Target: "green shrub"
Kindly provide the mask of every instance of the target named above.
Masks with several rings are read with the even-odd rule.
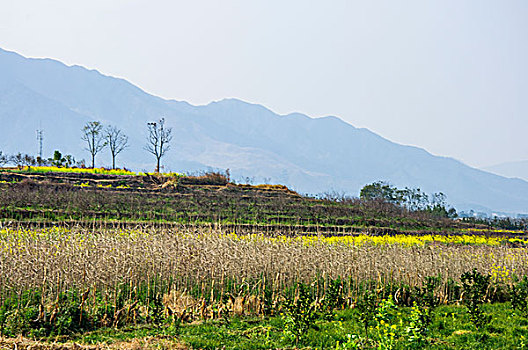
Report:
[[[292,296],[286,299],[283,305],[284,309],[283,318],[284,325],[283,334],[285,338],[298,344],[306,334],[309,329],[314,325],[317,318],[317,307],[315,298],[311,292],[310,287],[301,283],[298,286],[298,297]]]
[[[368,330],[370,322],[374,319],[374,315],[376,314],[377,304],[377,299],[375,294],[367,290],[357,304],[358,313],[360,324],[361,322],[363,326],[365,331],[365,337],[369,338],[368,337]]]
[[[422,306],[416,304],[412,307],[409,321],[409,325],[405,329],[407,343],[409,344],[410,348],[418,349],[422,349],[427,344],[427,340],[426,336],[432,319],[431,314],[431,308]]]
[[[491,276],[482,274],[475,269],[471,270],[473,271],[462,274],[461,279],[463,292],[462,295],[462,302],[467,307],[471,322],[479,329],[487,325],[491,320],[491,315],[488,315],[482,310],[481,305],[485,300],[490,283]]]
[[[331,320],[334,316],[334,310],[341,307],[345,304],[345,300],[343,296],[343,284],[342,280],[338,278],[339,279],[330,280],[326,290],[321,304],[321,308],[324,314],[326,320]]]
[[[517,280],[515,284],[509,287],[509,292],[512,308],[521,312],[523,316],[528,316],[528,277],[524,275],[521,281]]]
[[[398,338],[398,328],[394,321],[397,308],[391,296],[387,299],[381,301],[376,309],[375,315],[377,336],[377,348],[381,350],[389,350],[393,349]]]

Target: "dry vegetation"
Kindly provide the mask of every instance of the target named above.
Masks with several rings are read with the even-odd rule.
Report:
[[[411,212],[395,205],[381,201],[365,201],[347,198],[334,198],[316,199],[302,196],[282,186],[274,185],[261,185],[257,186],[226,184],[224,178],[215,175],[193,177],[117,176],[90,174],[24,174],[4,173],[0,173],[0,222],[50,222],[56,225],[89,222],[150,223],[154,222],[194,224],[214,223],[229,224],[239,227],[248,226],[262,231],[271,226],[283,231],[293,229],[298,232],[325,232],[330,235],[365,231],[383,233],[430,231],[443,231],[477,226],[443,218],[435,217],[427,213]]]
[[[416,337],[406,330],[416,312],[432,321],[433,304],[467,305],[466,289],[460,277],[475,267],[491,280],[477,301],[504,302],[528,295],[528,285],[518,283],[513,276],[528,276],[528,259],[523,239],[483,235],[429,236],[367,236],[343,237],[270,235],[256,233],[243,235],[210,227],[173,227],[139,226],[134,229],[79,228],[56,227],[40,229],[4,228],[0,232],[0,334],[11,338],[0,338],[0,347],[30,349],[147,349],[219,348],[229,342],[231,348],[245,348],[241,342],[252,348],[277,348],[309,343],[313,349],[325,338],[325,347],[334,347],[347,339],[347,334],[358,334],[361,348],[370,349],[390,339],[390,333],[380,330],[371,312],[380,312],[386,303],[392,303],[403,310],[388,330],[398,329],[398,340],[405,349]],[[441,320],[451,320],[450,334],[459,330],[458,322],[464,322],[464,332],[469,327],[467,314],[455,308]],[[513,343],[523,319],[515,318],[515,328],[504,337],[507,344]],[[437,335],[427,339],[428,325],[423,325],[421,342],[444,344]],[[475,326],[474,340],[480,343],[481,326]],[[335,319],[341,311],[348,328]],[[496,315],[503,322],[508,316],[502,311]],[[70,342],[76,339],[91,345],[77,345]],[[346,334],[334,334],[337,325]],[[444,329],[435,324],[435,333]],[[502,337],[495,348],[502,348]],[[431,277],[438,282],[430,287]],[[362,324],[364,315],[371,321]],[[300,336],[309,331],[310,337]]]
[[[219,298],[225,292],[244,294],[263,295],[268,288],[279,296],[281,291],[300,282],[310,283],[319,278],[342,278],[350,282],[347,288],[350,298],[362,284],[371,281],[378,288],[403,284],[411,287],[421,284],[425,276],[441,275],[445,286],[450,279],[456,281],[461,274],[475,267],[486,274],[495,271],[496,278],[507,282],[513,273],[520,275],[528,275],[528,260],[525,248],[515,248],[504,245],[492,246],[487,245],[433,244],[418,246],[364,244],[356,246],[337,242],[330,244],[324,239],[292,239],[254,235],[242,237],[213,230],[206,232],[189,229],[171,230],[157,229],[120,231],[116,230],[47,229],[27,231],[7,230],[0,231],[0,287],[3,292],[15,290],[19,292],[31,289],[43,289],[52,300],[58,293],[72,288],[83,291],[88,289],[114,292],[118,286],[126,285],[130,289],[152,281],[170,281],[170,289],[190,293],[197,297]],[[448,294],[438,291],[446,299]]]

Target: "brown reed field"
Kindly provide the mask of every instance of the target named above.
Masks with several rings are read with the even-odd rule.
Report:
[[[347,296],[354,300],[357,291],[366,283],[374,284],[378,290],[392,286],[419,287],[426,276],[441,276],[444,287],[451,281],[456,282],[462,274],[475,268],[483,273],[491,274],[497,283],[511,283],[513,275],[528,275],[528,257],[524,244],[512,244],[506,239],[484,238],[477,243],[450,243],[440,239],[427,242],[411,241],[404,236],[387,241],[379,237],[367,237],[359,242],[313,236],[296,237],[268,236],[257,234],[240,236],[210,228],[146,229],[111,230],[107,229],[93,230],[82,228],[53,228],[44,229],[5,229],[0,231],[0,289],[3,295],[14,291],[39,290],[52,301],[60,293],[70,289],[98,291],[115,293],[116,287],[125,286],[131,290],[154,281],[163,282],[173,290],[212,300],[226,292],[262,296],[267,288],[279,296],[280,292],[301,282],[309,284],[318,279],[342,279],[347,281]],[[438,294],[445,301],[449,299],[448,291],[439,289]]]

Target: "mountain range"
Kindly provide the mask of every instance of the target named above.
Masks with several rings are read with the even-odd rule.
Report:
[[[334,116],[313,118],[297,113],[279,115],[263,106],[234,99],[226,99],[199,106],[180,101],[163,99],[147,93],[125,80],[112,77],[78,66],[68,66],[56,60],[27,58],[16,53],[0,49],[0,150],[9,153],[18,152],[36,154],[38,149],[35,131],[41,128],[44,132],[44,156],[51,156],[54,150],[86,159],[90,158],[81,139],[81,129],[87,122],[97,120],[106,125],[115,125],[129,136],[129,147],[117,158],[117,165],[140,171],[153,171],[155,164],[155,158],[144,150],[147,132],[147,122],[165,118],[167,126],[174,130],[170,150],[162,161],[165,171],[190,172],[204,170],[230,169],[234,180],[277,183],[284,184],[302,193],[319,193],[335,191],[355,195],[366,184],[379,180],[387,181],[398,187],[418,187],[429,193],[442,191],[458,210],[496,211],[510,213],[528,213],[528,182],[517,178],[508,178],[470,167],[452,158],[435,156],[420,148],[394,143],[364,128],[357,128]],[[98,166],[110,165],[110,156],[106,150],[95,159]]]
[[[483,170],[503,176],[508,177],[514,178],[516,177],[528,181],[528,159],[523,161],[518,161],[501,163],[499,164],[482,168]]]

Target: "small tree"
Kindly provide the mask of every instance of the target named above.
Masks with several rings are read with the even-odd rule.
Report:
[[[25,153],[22,160],[23,164],[29,167],[34,166],[36,163],[36,161],[34,157],[30,155],[26,154]]]
[[[2,151],[0,151],[0,167],[2,167],[9,162],[9,156],[5,154],[4,155]]]
[[[61,152],[55,149],[53,157],[48,159],[48,162],[53,166],[57,167],[61,167],[65,161],[65,160],[62,156]]]
[[[48,164],[47,160],[42,158],[39,156],[37,156],[35,160],[36,160],[36,164],[39,166],[46,166]]]
[[[82,132],[83,132],[82,139],[84,141],[87,143],[87,147],[85,149],[91,154],[92,160],[92,168],[95,168],[95,157],[106,145],[105,140],[101,132],[102,130],[102,124],[97,121],[93,121],[88,123],[83,127]]]
[[[123,134],[121,130],[116,127],[112,126],[108,126],[105,130],[104,136],[107,144],[108,144],[111,153],[112,159],[112,169],[115,169],[115,160],[116,156],[124,150],[128,145],[128,137],[124,134]]]
[[[169,144],[172,139],[172,128],[165,128],[165,119],[161,118],[158,122],[151,122],[147,123],[149,133],[147,136],[147,143],[144,149],[155,156],[157,163],[155,171],[157,174],[160,170],[160,160],[166,153],[170,148]]]
[[[18,168],[21,168],[24,163],[24,157],[20,152],[10,157],[10,161],[15,164]]]
[[[71,155],[65,155],[63,159],[64,159],[63,165],[67,168],[71,167],[71,166],[75,165],[76,161],[74,157]]]
[[[361,189],[360,194],[360,198],[364,200],[373,200],[380,199],[391,203],[398,204],[401,202],[401,194],[399,190],[395,187],[383,181],[378,181],[371,184],[366,185]]]
[[[76,164],[76,162],[75,158],[71,155],[67,155],[63,156],[61,152],[55,149],[53,157],[48,159],[48,163],[56,167],[64,167],[68,168]]]

